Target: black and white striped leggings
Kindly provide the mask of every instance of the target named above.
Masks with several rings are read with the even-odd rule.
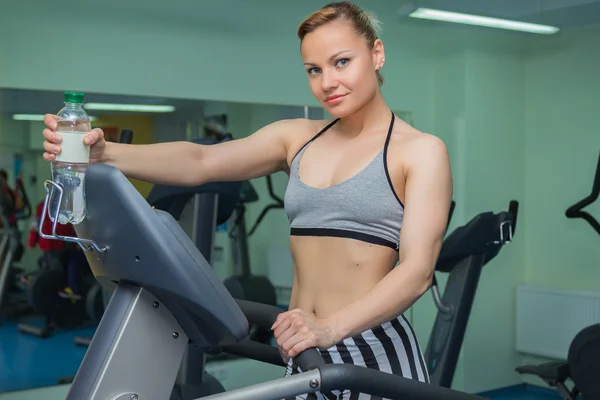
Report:
[[[413,330],[408,321],[402,315],[397,318],[355,336],[348,338],[326,350],[319,350],[326,363],[345,363],[359,365],[416,380],[429,383],[429,377],[422,352]],[[323,393],[307,394],[284,400],[383,400],[379,397],[373,396],[362,393],[355,393],[347,390],[342,393],[338,391]],[[290,360],[287,366],[285,376],[293,375],[301,372],[300,368]]]

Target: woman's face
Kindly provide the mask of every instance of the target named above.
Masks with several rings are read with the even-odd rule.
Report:
[[[384,54],[382,42],[377,40],[371,49],[364,37],[357,34],[350,21],[340,19],[323,25],[305,36],[301,45],[301,52],[312,93],[328,113],[337,118],[344,117],[358,110],[373,98],[379,88],[379,84],[376,71],[383,60]]]

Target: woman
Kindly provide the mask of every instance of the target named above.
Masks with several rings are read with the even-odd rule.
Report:
[[[382,96],[380,71],[385,61],[384,47],[376,32],[374,19],[349,1],[329,4],[307,18],[298,29],[303,61],[313,95],[335,119],[331,121],[285,120],[273,123],[245,138],[209,146],[178,142],[144,145],[129,145],[105,142],[102,130],[95,129],[84,137],[84,142],[91,146],[91,162],[101,162],[117,167],[128,177],[159,184],[196,185],[211,181],[247,180],[284,170],[290,175],[284,201],[291,226],[290,246],[294,262],[294,279],[289,312],[282,313],[272,328],[283,356],[288,362],[287,374],[297,373],[299,369],[289,360],[305,349],[316,346],[328,362],[353,363],[426,382],[428,377],[418,342],[408,322],[402,315],[430,286],[435,263],[443,240],[452,193],[452,182],[448,156],[444,143],[434,136],[420,132],[393,115]],[[45,117],[45,160],[52,161],[60,151],[60,137],[55,134],[55,116]],[[358,394],[343,393],[344,398],[357,398]]]

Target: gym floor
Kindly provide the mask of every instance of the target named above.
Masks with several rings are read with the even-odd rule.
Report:
[[[16,322],[6,321],[0,328],[0,393],[12,392],[56,385],[59,378],[75,375],[87,349],[75,346],[74,341],[75,336],[92,336],[95,329],[84,329],[57,331],[49,338],[44,339],[19,333]],[[481,394],[485,397],[496,400],[558,400],[562,399],[556,393],[547,389],[528,385],[520,385],[488,392]]]
[[[86,349],[75,346],[74,341],[75,336],[92,336],[95,329],[84,329],[55,331],[50,338],[45,339],[20,333],[17,327],[17,323],[12,321],[5,321],[0,328],[0,393],[46,386],[56,385],[58,378],[75,375],[85,353]]]

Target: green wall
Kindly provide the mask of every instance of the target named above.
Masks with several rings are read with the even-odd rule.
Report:
[[[480,212],[505,210],[511,198],[519,200],[521,206],[516,238],[484,270],[462,352],[454,387],[461,390],[480,391],[521,382],[522,378],[512,371],[527,358],[514,352],[515,284],[526,283],[574,289],[597,289],[600,273],[597,262],[600,250],[595,233],[583,221],[565,219],[564,209],[590,192],[600,141],[595,119],[598,104],[600,56],[593,46],[600,40],[599,30],[546,38],[542,38],[488,30],[397,21],[394,4],[366,4],[370,7],[383,21],[386,58],[384,94],[392,109],[413,112],[416,128],[441,136],[448,146],[452,163],[457,207],[451,230]],[[36,12],[30,13],[31,2],[10,5],[15,13],[29,17],[20,21],[3,12],[0,17],[0,87],[60,90],[75,88],[82,91],[220,100],[228,102],[232,131],[242,136],[273,120],[277,114],[269,104],[314,105],[301,67],[294,27],[277,22],[280,10],[257,7],[250,19],[268,16],[273,25],[254,33],[226,26],[219,28],[149,19],[125,11],[117,15],[77,8],[70,23],[79,34],[69,37],[71,47],[80,49],[78,56],[68,60],[68,69],[60,52],[49,51],[47,43],[63,43],[66,33],[59,29],[48,29],[48,21],[58,20],[61,11],[36,1]],[[252,263],[257,273],[266,270],[266,243],[287,243],[287,223],[283,210],[272,211],[250,243]],[[412,319],[423,348],[426,344],[436,311],[429,292],[412,309]],[[254,182],[262,201],[249,206],[247,223],[251,224],[268,200],[264,179]],[[322,3],[308,1],[295,19],[299,20]],[[276,193],[284,194],[285,176],[275,176]],[[11,32],[21,32],[18,42]]]
[[[600,31],[562,39],[552,46],[548,41],[543,41],[527,60],[527,113],[526,117],[527,133],[525,146],[526,156],[526,199],[529,206],[525,215],[527,240],[527,250],[525,254],[525,281],[546,286],[569,289],[598,290],[600,279],[598,236],[584,220],[567,219],[564,215],[566,208],[590,194],[600,147],[600,128],[597,118],[600,103],[598,97],[600,90],[600,52],[598,48]],[[586,210],[600,220],[600,200]]]
[[[586,222],[580,219],[567,219],[564,214],[566,209],[590,193],[598,160],[600,145],[600,130],[597,123],[600,61],[600,55],[597,45],[600,40],[600,30],[549,40],[539,40],[526,59],[526,98],[525,179],[525,199],[527,207],[521,220],[526,242],[524,258],[524,283],[568,290],[587,290],[598,291],[600,279],[598,236]],[[600,221],[600,200],[585,209]],[[539,363],[548,360],[526,355],[522,363]],[[524,377],[524,381],[541,384],[538,378]],[[560,325],[560,314],[556,322]]]

